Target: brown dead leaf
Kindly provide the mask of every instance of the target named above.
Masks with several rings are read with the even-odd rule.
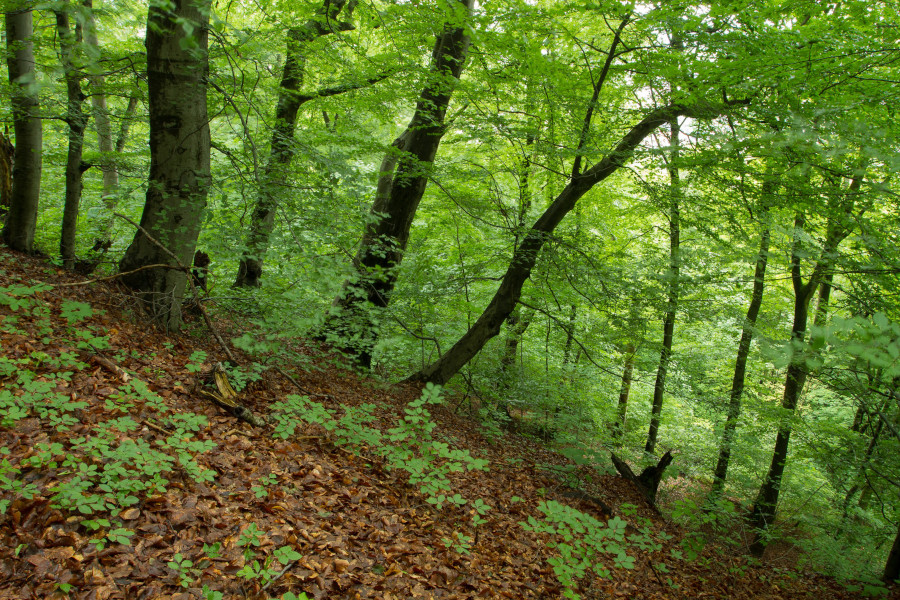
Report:
[[[137,519],[140,515],[140,510],[137,508],[130,508],[123,511],[119,516],[124,520],[128,521]]]

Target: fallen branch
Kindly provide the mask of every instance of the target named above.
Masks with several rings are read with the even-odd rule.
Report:
[[[216,393],[201,389],[199,390],[202,395],[230,413],[237,418],[257,427],[262,427],[267,425],[267,421],[263,418],[257,416],[246,407],[237,402],[238,395],[228,381],[227,374],[222,364],[218,363],[215,367],[212,376],[217,389]]]
[[[131,379],[131,375],[130,375],[120,367],[108,359],[95,354],[90,356],[87,362],[92,362],[114,374],[122,383],[126,383]]]

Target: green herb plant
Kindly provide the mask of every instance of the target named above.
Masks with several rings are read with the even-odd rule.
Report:
[[[466,449],[451,449],[448,443],[434,439],[433,432],[436,426],[426,406],[440,402],[440,387],[428,383],[421,397],[407,405],[404,416],[384,436],[378,429],[366,425],[373,420],[374,405],[369,404],[346,408],[341,416],[306,397],[290,396],[283,402],[273,404],[273,417],[276,424],[274,434],[278,438],[287,439],[294,435],[300,421],[317,424],[327,431],[336,445],[345,446],[360,454],[366,452],[381,457],[387,469],[406,471],[409,483],[417,487],[426,497],[427,502],[439,509],[447,504],[464,505],[467,501],[459,493],[453,494],[449,477],[451,473],[466,470],[487,470],[488,460],[473,458]]]
[[[604,523],[591,516],[554,500],[540,503],[538,508],[544,515],[542,519],[531,517],[519,524],[528,531],[549,534],[552,540],[547,545],[559,554],[548,559],[558,580],[564,587],[564,597],[575,599],[581,598],[575,591],[579,581],[591,572],[605,579],[611,575],[610,567],[602,560],[611,556],[613,568],[633,568],[635,558],[626,553],[627,543],[625,539],[626,522],[617,516]]]

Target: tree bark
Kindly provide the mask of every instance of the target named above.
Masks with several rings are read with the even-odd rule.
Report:
[[[7,137],[8,133],[8,128],[4,132],[0,132],[0,210],[0,214],[5,213],[6,209],[10,206],[10,199],[12,187],[12,175],[14,147],[12,143]]]
[[[206,99],[207,94],[209,1],[176,0],[170,11],[155,2],[149,8],[146,43],[150,120],[150,142],[151,160],[148,190],[140,225],[151,236],[171,252],[182,266],[190,266],[201,224],[201,216],[205,207],[210,175],[210,138]],[[186,282],[186,273],[176,269],[157,268],[144,270],[121,278],[127,285],[140,292],[148,304],[151,317],[166,328],[177,329],[181,323],[180,304]],[[142,232],[138,231],[118,267],[122,273],[153,264],[176,265],[176,261]],[[192,25],[189,35],[182,23]]]
[[[38,113],[39,103],[35,79],[35,64],[32,39],[33,32],[32,15],[30,4],[16,10],[5,13],[5,23],[8,54],[7,59],[9,78],[11,85],[11,101],[14,124],[15,140],[10,207],[2,233],[3,241],[12,249],[28,253],[32,253],[37,218],[42,164],[42,123]]]
[[[762,225],[759,248],[755,265],[753,288],[738,347],[726,421],[724,427],[712,486],[709,498],[714,501],[722,494],[726,480],[734,437],[741,411],[743,390],[745,385],[746,367],[756,321],[762,304],[766,272],[771,236],[771,225],[769,220],[768,197],[773,191],[771,183],[765,182],[762,191],[764,198],[760,218]]]
[[[617,408],[617,419],[613,429],[613,434],[614,438],[619,439],[624,435],[627,417],[627,411],[628,403],[632,381],[633,371],[636,348],[635,344],[629,344],[625,351],[624,365]]]
[[[67,159],[65,170],[65,197],[60,245],[60,251],[64,268],[73,270],[75,266],[75,247],[79,207],[83,189],[82,174],[85,169],[82,160],[85,130],[87,125],[88,117],[82,106],[85,98],[81,88],[81,79],[74,61],[77,48],[77,44],[81,42],[81,27],[76,24],[74,33],[71,29],[68,13],[70,6],[67,0],[62,3],[62,10],[54,10],[60,46],[60,56],[67,88],[67,106],[66,121],[69,127]]]
[[[413,116],[406,130],[395,140],[383,159],[369,223],[354,261],[356,272],[354,277],[344,283],[341,293],[335,300],[324,330],[340,339],[344,350],[350,354],[363,366],[370,366],[372,347],[378,334],[371,310],[387,307],[397,279],[397,272],[406,248],[413,219],[424,193],[438,148],[446,129],[444,121],[453,91],[460,77],[468,52],[469,42],[466,23],[455,20],[446,23],[434,46],[427,82],[421,93]],[[468,15],[471,11],[475,0],[453,0]]]
[[[496,293],[477,321],[446,354],[431,365],[409,377],[407,381],[428,382],[444,384],[478,353],[483,346],[498,333],[502,324],[518,302],[524,282],[528,279],[544,242],[562,220],[574,207],[577,201],[592,188],[610,176],[629,160],[635,150],[647,136],[661,126],[680,116],[707,119],[716,117],[728,107],[705,104],[692,106],[677,104],[652,110],[624,136],[612,151],[598,163],[578,176],[572,178],[561,192],[530,229],[514,253],[506,272]]]
[[[680,287],[679,283],[680,271],[680,205],[681,193],[680,173],[678,165],[680,151],[680,129],[676,118],[670,122],[671,134],[671,152],[668,162],[668,169],[670,180],[670,199],[669,222],[670,253],[667,277],[668,283],[668,294],[666,311],[663,324],[663,341],[654,388],[651,412],[651,417],[645,451],[652,454],[655,450],[663,405],[666,378],[672,351],[675,321],[678,307]]]
[[[252,214],[245,250],[239,264],[234,287],[259,287],[263,262],[274,226],[276,210],[284,189],[283,182],[286,177],[285,169],[291,162],[295,153],[294,137],[298,112],[301,105],[313,97],[300,95],[305,73],[304,46],[315,39],[334,32],[352,29],[352,24],[333,22],[346,5],[345,16],[349,18],[357,4],[356,0],[325,0],[323,6],[303,26],[290,28],[287,33],[286,55],[275,113],[275,121],[270,144],[270,154],[260,182],[256,204]]]

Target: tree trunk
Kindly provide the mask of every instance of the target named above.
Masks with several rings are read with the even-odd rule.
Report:
[[[627,409],[632,381],[634,363],[636,348],[635,344],[629,344],[625,351],[624,366],[617,408],[617,419],[613,429],[614,438],[619,439],[624,435],[627,416]]]
[[[853,221],[849,219],[842,219],[833,212],[828,218],[826,239],[820,256],[807,283],[803,282],[801,268],[802,257],[806,252],[801,241],[806,217],[799,213],[795,220],[795,235],[791,258],[791,277],[795,300],[794,305],[794,316],[790,342],[792,355],[787,371],[784,392],[781,406],[787,414],[793,415],[808,374],[808,350],[804,347],[810,300],[832,265],[839,244],[850,233]],[[756,531],[750,550],[753,555],[759,557],[764,553],[767,544],[766,529],[774,521],[783,473],[786,465],[792,426],[788,420],[784,420],[779,426],[770,467],[756,498],[748,522]],[[861,176],[856,176],[850,185],[847,203],[842,209],[846,216],[850,214],[853,204],[853,195],[861,186]]]
[[[667,164],[670,180],[670,200],[669,223],[670,251],[668,274],[668,293],[667,306],[663,326],[663,341],[654,388],[649,431],[644,451],[652,454],[655,450],[661,418],[668,366],[671,358],[675,323],[679,299],[680,255],[680,205],[681,191],[680,174],[678,165],[680,145],[680,129],[676,118],[670,122],[671,132],[671,154]]]
[[[210,4],[176,0],[171,11],[166,11],[164,5],[150,4],[146,41],[150,123],[150,142],[151,160],[148,190],[140,225],[157,242],[166,248],[185,267],[190,266],[201,224],[201,216],[205,207],[210,175],[210,135],[207,115],[208,23]],[[169,329],[177,329],[181,323],[180,304],[186,282],[186,273],[178,269],[154,268],[127,275],[121,279],[129,286],[141,292],[155,321]],[[139,230],[118,266],[123,273],[145,266],[157,264],[176,265],[176,260]],[[193,24],[192,34],[188,36],[182,23]]]
[[[726,481],[732,446],[739,417],[741,412],[742,396],[745,383],[747,361],[753,336],[753,330],[762,304],[771,233],[771,225],[769,221],[768,207],[764,204],[761,210],[762,228],[754,275],[754,284],[738,348],[727,416],[723,431],[718,458],[714,474],[714,479],[709,498],[713,502],[721,495]],[[768,201],[768,196],[773,192],[771,184],[765,183],[763,187],[764,203]]]
[[[110,117],[105,90],[105,77],[99,72],[103,69],[96,63],[87,66],[91,102],[94,122],[98,137],[98,146],[101,154],[100,163],[103,184],[102,199],[107,209],[107,213],[104,217],[105,222],[100,238],[101,243],[108,241],[111,235],[118,185],[118,172],[112,138]],[[85,8],[84,41],[92,50],[96,56],[100,55],[99,43],[96,30],[96,23],[93,12],[92,0],[82,0],[82,4]]]
[[[64,267],[70,270],[75,268],[75,245],[79,206],[83,189],[82,174],[85,170],[82,159],[85,130],[88,118],[82,107],[85,98],[82,92],[80,77],[73,59],[81,39],[81,27],[76,24],[74,33],[70,27],[68,11],[70,7],[67,0],[62,5],[63,9],[54,11],[60,43],[60,54],[67,90],[67,108],[66,121],[69,127],[67,159],[65,170],[65,199],[61,232],[60,251]]]
[[[0,132],[0,215],[2,215],[10,205],[10,201],[12,186],[12,175],[14,147],[12,143],[7,137],[8,133],[8,129],[4,132]]]
[[[315,16],[300,27],[293,27],[288,30],[286,55],[275,113],[275,121],[270,144],[270,153],[259,186],[256,204],[252,214],[245,250],[239,264],[235,287],[259,287],[263,261],[274,226],[275,213],[284,189],[283,183],[287,176],[285,169],[291,162],[295,153],[294,136],[298,112],[301,105],[312,97],[300,96],[305,73],[304,46],[313,40],[336,31],[353,29],[350,24],[333,22],[346,5],[345,17],[350,17],[356,5],[356,0],[326,0]]]
[[[406,248],[413,219],[424,193],[440,142],[446,130],[444,121],[454,88],[460,77],[468,50],[467,23],[458,21],[458,12],[456,18],[446,24],[434,47],[427,82],[421,93],[413,116],[406,130],[395,140],[382,161],[370,223],[367,227],[355,260],[356,273],[353,279],[346,281],[325,326],[327,332],[338,337],[343,348],[365,366],[370,364],[372,347],[378,334],[371,310],[387,307],[397,279],[397,272]],[[471,11],[475,0],[453,0],[468,15]]]
[[[545,240],[585,193],[614,173],[627,162],[637,147],[647,136],[661,126],[680,116],[708,119],[719,115],[726,107],[706,105],[699,106],[672,105],[652,110],[620,140],[615,149],[595,165],[583,173],[571,179],[562,191],[530,229],[514,253],[507,270],[496,293],[477,321],[446,354],[428,367],[410,376],[407,381],[429,382],[444,384],[478,353],[483,346],[498,333],[502,324],[518,302],[523,284],[529,277]]]
[[[900,579],[900,526],[898,526],[898,531],[887,559],[882,579],[887,583],[895,582]]]
[[[30,85],[35,83],[35,62],[32,39],[33,31],[31,8],[24,8],[5,13],[5,23],[8,54],[7,59],[9,77],[11,85],[11,101],[14,124],[15,140],[10,207],[2,234],[3,240],[11,249],[32,253],[37,218],[42,164],[42,123],[38,113],[39,105],[37,86]]]

